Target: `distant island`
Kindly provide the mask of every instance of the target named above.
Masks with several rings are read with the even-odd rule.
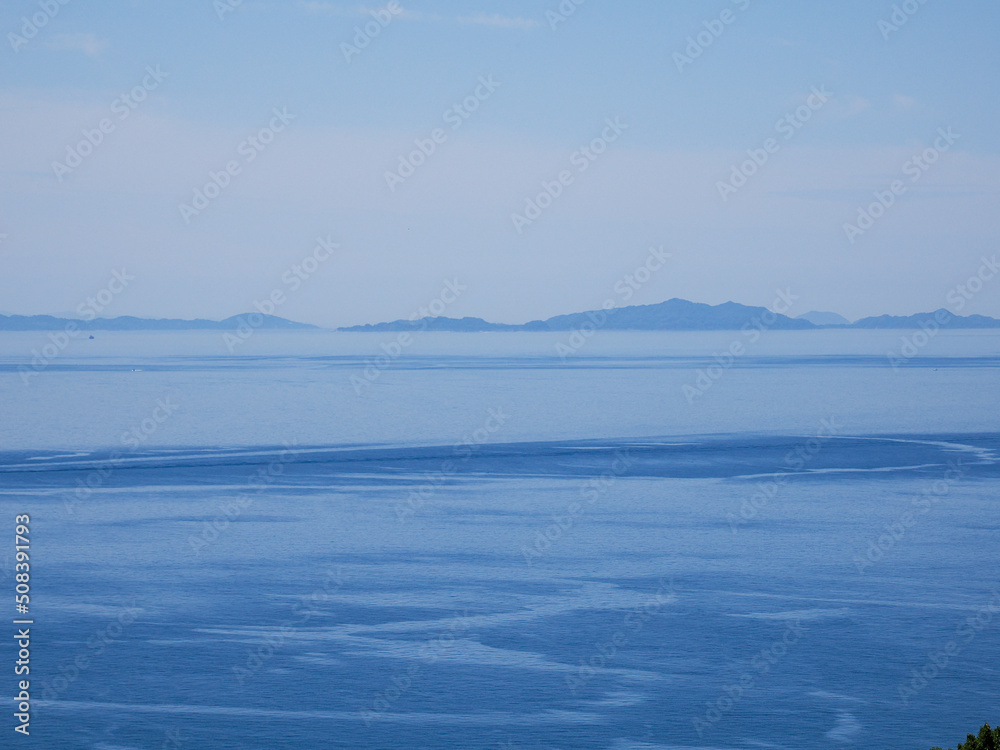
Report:
[[[958,316],[945,309],[908,316],[883,315],[863,318],[852,323],[836,313],[812,311],[793,318],[762,307],[748,306],[733,302],[711,305],[674,298],[661,303],[597,310],[561,315],[522,324],[493,323],[477,317],[452,318],[439,316],[336,328],[342,332],[398,332],[421,331],[464,332],[567,331],[594,328],[609,330],[652,331],[656,330],[685,331],[738,330],[750,327],[779,330],[854,329],[917,329],[921,328],[976,329],[1000,329],[1000,319],[980,315]],[[201,319],[151,319],[128,316],[82,320],[45,315],[25,316],[0,314],[0,331],[58,330],[73,326],[80,331],[128,331],[233,330],[245,325],[255,329],[286,330],[321,330],[320,327],[260,313],[247,313],[216,321]]]
[[[760,307],[748,306],[733,302],[711,305],[676,298],[657,304],[621,307],[609,310],[597,310],[556,316],[519,325],[492,323],[477,317],[452,318],[444,317],[428,317],[338,328],[340,332],[391,332],[420,330],[466,332],[509,331],[565,331],[593,327],[609,330],[667,330],[684,331],[739,330],[748,326],[779,330],[808,330],[838,328],[869,329],[917,329],[923,327],[934,327],[960,329],[1000,328],[1000,320],[978,315],[963,317],[944,309],[918,315],[869,317],[851,323],[835,313],[811,312],[794,318]]]

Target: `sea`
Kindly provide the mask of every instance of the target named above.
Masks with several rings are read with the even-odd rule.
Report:
[[[1000,712],[1000,331],[778,331],[522,333],[259,331],[235,340],[218,332],[94,332],[94,339],[37,332],[0,333],[0,604],[4,747],[110,750],[334,748],[541,750],[650,750],[707,748],[853,748],[905,750],[952,747]]]

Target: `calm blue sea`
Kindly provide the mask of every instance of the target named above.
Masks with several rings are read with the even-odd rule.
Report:
[[[230,351],[220,333],[103,333],[59,347],[44,333],[0,333],[0,553],[2,691],[9,698],[0,733],[2,747],[123,749],[435,748],[654,750],[669,748],[884,748],[914,750],[953,746],[1000,711],[1000,333],[947,331],[902,357],[904,331],[768,332],[755,342],[742,333],[599,333],[577,347],[566,334],[418,334],[402,345],[396,334],[256,333]],[[16,688],[14,527],[16,514],[30,515],[30,737],[15,734],[10,700]],[[746,345],[740,357],[725,356],[734,341]]]

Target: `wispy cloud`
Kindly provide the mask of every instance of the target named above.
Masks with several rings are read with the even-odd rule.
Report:
[[[309,13],[319,14],[342,15],[357,15],[357,8],[351,8],[349,9],[331,2],[323,2],[316,0],[308,1],[300,0],[297,6]]]
[[[102,40],[92,33],[81,33],[77,34],[57,34],[48,41],[47,45],[49,49],[61,51],[76,51],[81,52],[90,57],[97,57],[108,45],[107,40]]]
[[[398,2],[392,4],[393,8],[386,4],[377,6],[355,5],[349,5],[321,0],[300,0],[298,6],[308,13],[329,15],[354,18],[369,16],[380,11],[389,11],[393,17],[407,18],[413,20],[421,17],[421,14],[406,9]]]
[[[916,104],[916,100],[912,97],[901,94],[895,94],[892,98],[892,102],[895,107],[902,109],[910,109]]]
[[[491,26],[500,28],[523,29],[530,29],[535,28],[541,25],[539,21],[532,19],[527,19],[519,17],[507,17],[496,14],[489,15],[485,14],[478,14],[480,15],[465,17],[460,17],[456,20],[462,24],[470,24]]]
[[[457,23],[463,25],[478,25],[509,29],[533,29],[542,25],[539,21],[520,17],[509,17],[498,14],[481,14],[470,16],[451,17],[413,11],[403,8],[399,2],[394,3],[392,8],[385,4],[377,6],[357,5],[350,5],[324,0],[299,0],[298,7],[308,13],[354,18],[370,16],[381,11],[389,10],[394,17],[437,23]]]
[[[868,99],[861,97],[854,97],[849,100],[846,115],[849,116],[853,116],[861,113],[867,110],[872,106]]]

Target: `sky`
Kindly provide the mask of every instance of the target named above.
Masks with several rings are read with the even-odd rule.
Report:
[[[676,2],[658,0],[420,1],[365,5],[334,0],[101,0],[5,0],[0,12],[0,313],[74,313],[99,298],[99,314],[219,319],[255,309],[328,327],[407,318],[421,310],[514,323],[615,304],[651,304],[675,297],[710,303],[771,304],[779,289],[794,301],[789,315],[828,309],[850,318],[938,310],[961,288],[962,314],[1000,315],[1000,275],[991,270],[998,236],[1000,6],[992,0],[883,2],[879,0],[723,0]]]

